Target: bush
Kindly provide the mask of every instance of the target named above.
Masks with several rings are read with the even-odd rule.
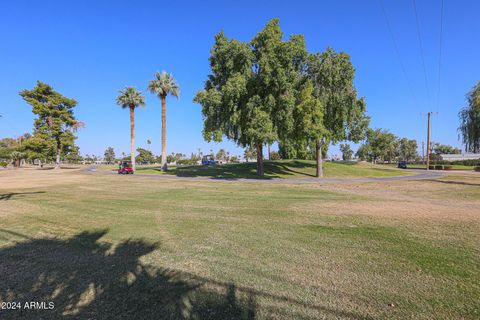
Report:
[[[429,165],[429,170],[435,170],[435,166],[433,165]]]
[[[477,166],[477,168],[476,166],[474,170],[478,172],[480,172],[480,166]]]
[[[443,170],[443,165],[435,165],[435,170]]]
[[[270,160],[281,160],[280,154],[278,152],[272,151],[270,153]]]
[[[471,166],[480,166],[480,159],[472,159],[468,160],[460,160],[454,161],[450,164],[458,165]]]
[[[195,165],[197,163],[195,159],[191,160],[193,159],[181,159],[176,161],[176,164],[180,166],[185,165]]]
[[[444,165],[443,168],[444,166],[444,170],[452,170],[452,165]]]
[[[4,161],[0,161],[0,167],[5,167],[3,168],[7,167],[8,163]]]

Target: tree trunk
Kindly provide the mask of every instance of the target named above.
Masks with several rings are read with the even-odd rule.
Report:
[[[57,139],[56,142],[56,158],[55,169],[60,169],[60,165],[61,149],[61,143],[59,139]]]
[[[263,154],[263,147],[262,143],[257,143],[256,147],[257,153],[257,175],[259,176],[263,176],[264,174]]]
[[[320,141],[319,140],[316,144],[316,177],[318,178],[322,178],[323,176],[323,167],[322,148],[322,142]]]
[[[268,147],[268,160],[271,160],[271,150],[270,149],[271,145],[269,142]]]
[[[130,106],[130,117],[131,137],[131,161],[133,170],[135,171],[136,167],[135,158],[135,136],[134,117],[134,106]]]
[[[167,169],[167,161],[166,140],[166,96],[162,96],[161,98],[162,108],[162,150],[161,161],[162,171],[166,171]]]

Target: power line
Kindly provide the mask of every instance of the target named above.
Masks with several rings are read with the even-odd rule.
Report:
[[[408,87],[410,92],[417,107],[419,106],[417,99],[414,93],[413,87],[406,71],[406,69],[402,60],[395,37],[391,28],[390,24],[383,2],[383,0],[379,0],[383,15],[384,16],[388,31],[392,41],[396,55],[400,65],[402,71],[407,82]]]
[[[416,26],[418,38],[420,49],[422,63],[424,75],[425,85],[427,93],[428,103],[429,105],[430,103],[430,94],[428,84],[426,68],[424,56],[423,47],[420,30],[419,20],[418,17],[416,5],[416,1],[414,0],[413,1],[413,5],[415,14],[416,22]]]
[[[437,113],[439,109],[440,84],[441,86],[441,72],[442,48],[443,28],[443,18],[444,2],[445,1],[441,0],[440,22],[440,30],[439,51],[438,72],[437,97]]]

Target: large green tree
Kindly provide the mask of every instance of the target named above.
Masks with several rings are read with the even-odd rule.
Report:
[[[155,157],[151,151],[143,148],[137,148],[138,156],[137,154],[136,160],[138,163],[143,164],[149,164],[155,162]]]
[[[113,147],[109,147],[105,150],[104,155],[104,161],[105,161],[109,164],[114,162],[115,160],[115,154],[114,149]]]
[[[34,123],[34,136],[37,141],[43,141],[43,145],[48,145],[53,140],[55,147],[55,168],[60,168],[61,154],[63,149],[74,144],[75,137],[74,132],[84,124],[77,121],[72,110],[78,104],[74,99],[68,98],[57,92],[49,85],[38,80],[36,86],[31,90],[23,90],[19,93],[25,101],[32,106],[32,111],[36,116]]]
[[[401,138],[398,142],[399,151],[399,155],[403,160],[407,161],[411,161],[415,160],[418,156],[417,148],[418,149],[417,141],[413,139]]]
[[[307,53],[303,36],[293,35],[287,41],[283,41],[283,34],[280,28],[278,19],[272,19],[249,43],[227,38],[222,31],[216,35],[210,58],[211,73],[205,83],[204,89],[197,93],[194,101],[202,105],[202,112],[204,120],[203,136],[208,141],[221,141],[223,137],[232,140],[243,148],[254,147],[257,152],[257,175],[264,175],[263,160],[263,146],[288,134],[291,130],[293,123],[292,115],[295,104],[296,90]]]
[[[350,146],[349,144],[340,144],[340,150],[342,153],[342,159],[345,161],[350,161],[353,155],[353,151]]]
[[[179,86],[175,80],[172,75],[164,71],[161,72],[156,72],[153,80],[149,81],[148,86],[148,90],[152,93],[156,94],[161,100],[162,110],[162,158],[161,162],[163,171],[167,171],[167,161],[166,138],[166,96],[171,95],[178,98],[179,96]]]
[[[458,130],[462,138],[463,143],[467,152],[473,152],[475,153],[480,152],[480,81],[478,81],[471,91],[467,95],[468,105],[462,109],[459,113],[460,123]]]
[[[0,160],[9,160],[10,158],[11,153],[16,150],[19,144],[18,139],[10,138],[4,138],[0,139]]]
[[[459,154],[461,153],[461,149],[455,147],[450,145],[438,143],[433,142],[432,144],[431,142],[431,147],[430,152],[438,155],[443,154]]]
[[[140,106],[143,107],[145,106],[145,99],[140,91],[133,87],[126,87],[118,92],[121,94],[116,98],[116,103],[124,109],[128,108],[130,112],[130,121],[131,143],[131,153],[130,157],[132,165],[133,170],[135,170],[135,121],[134,112],[136,108]]]
[[[315,157],[317,161],[316,174],[317,178],[323,176],[323,173],[321,141],[326,137],[327,133],[324,124],[324,107],[318,98],[313,95],[313,84],[308,80],[300,89],[296,98],[296,102],[293,113],[293,126],[292,130],[288,136],[288,140],[295,141],[297,146],[296,150],[297,154],[302,153],[308,153],[308,149],[312,149],[311,145],[315,151]]]
[[[314,86],[314,94],[320,101],[323,107],[323,134],[316,143],[317,167],[317,176],[323,176],[322,163],[322,154],[321,149],[331,143],[336,143],[345,140],[358,142],[364,138],[369,123],[369,119],[366,114],[366,107],[364,98],[357,98],[357,93],[353,83],[355,74],[355,70],[348,54],[341,52],[336,52],[329,47],[325,52],[310,55],[308,59],[308,64],[307,73]]]
[[[365,144],[361,146],[357,152],[357,156],[361,159],[371,161],[375,164],[378,160],[391,162],[397,157],[398,153],[398,140],[395,135],[387,130],[383,129],[368,129],[366,133],[366,140]]]

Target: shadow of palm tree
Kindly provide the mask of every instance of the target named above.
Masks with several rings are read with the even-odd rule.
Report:
[[[31,239],[25,236],[28,240],[0,250],[0,302],[20,302],[21,308],[14,310],[0,310],[1,319],[150,319],[255,319],[255,305],[254,296],[240,296],[233,284],[219,290],[207,289],[208,285],[205,281],[175,270],[150,267],[142,264],[138,259],[158,248],[159,244],[146,243],[142,240],[126,240],[115,247],[98,241],[107,231],[103,230],[94,232],[83,232],[69,239]],[[46,303],[33,309],[25,308],[25,304],[31,302]],[[54,303],[54,308],[50,309],[50,302]]]

